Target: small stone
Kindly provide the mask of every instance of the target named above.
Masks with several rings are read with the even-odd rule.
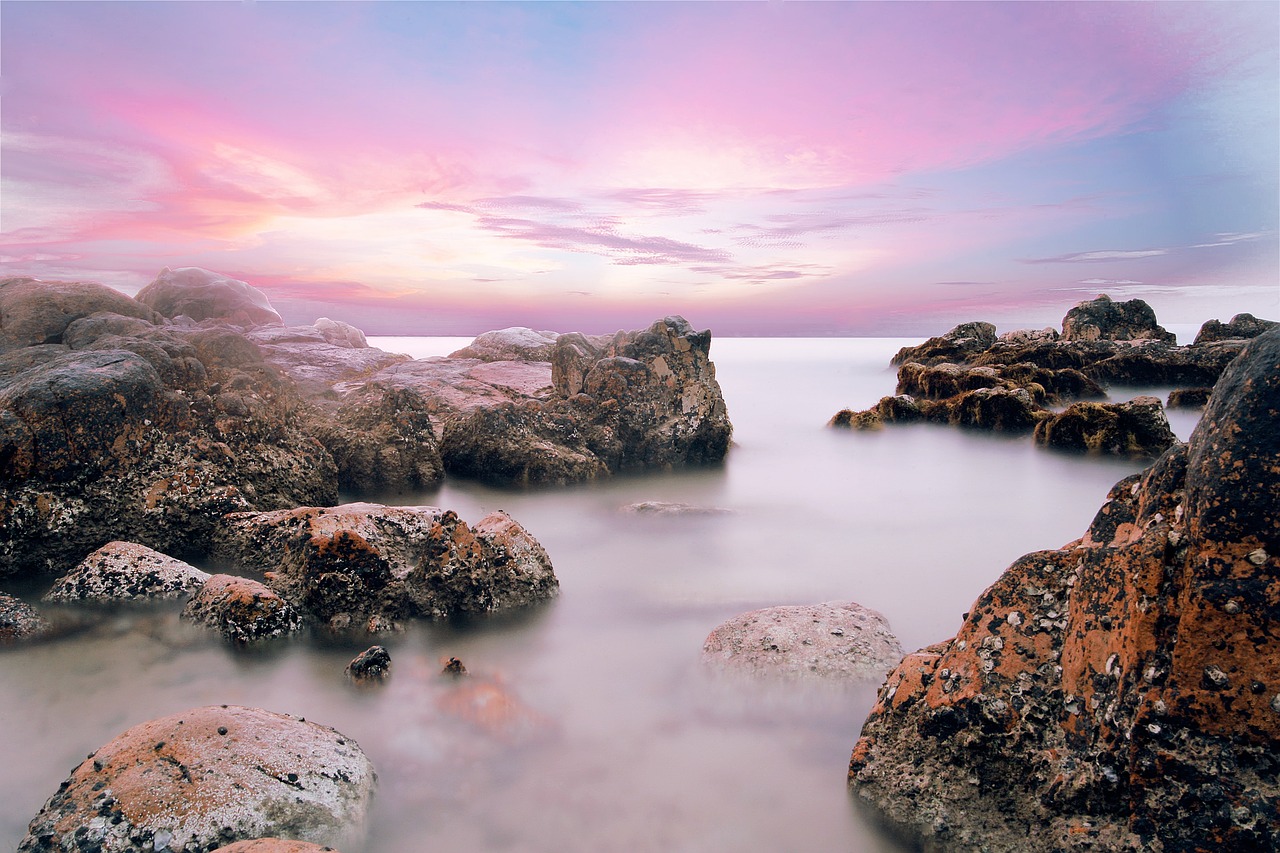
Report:
[[[1263,549],[1259,548],[1247,555],[1247,559],[1254,565],[1261,566],[1265,564],[1268,558],[1267,552]]]
[[[450,657],[442,670],[442,674],[449,675],[456,677],[465,676],[468,672],[464,664],[457,657]]]
[[[1273,711],[1280,713],[1280,694],[1276,694],[1271,701],[1270,705]]]
[[[1205,668],[1203,676],[1203,684],[1207,689],[1218,690],[1223,690],[1230,687],[1230,680],[1226,673],[1216,666],[1212,665]]]
[[[1240,604],[1235,600],[1233,599],[1226,602],[1223,607],[1224,611],[1230,614],[1236,614],[1240,612]]]
[[[223,726],[219,726],[217,730],[219,735],[223,735],[223,736],[227,735],[228,731],[227,727]]]
[[[345,670],[347,677],[353,681],[360,683],[381,682],[389,675],[391,660],[389,653],[383,646],[375,645],[362,652],[348,664]]]

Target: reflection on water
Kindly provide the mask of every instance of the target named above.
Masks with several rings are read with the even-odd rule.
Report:
[[[728,340],[716,340],[712,353],[735,426],[735,447],[722,469],[620,479],[582,488],[524,493],[451,483],[438,492],[387,497],[388,502],[442,504],[473,522],[492,509],[506,509],[541,540],[555,563],[563,594],[546,607],[516,617],[450,625],[420,625],[383,641],[393,656],[391,680],[380,689],[357,690],[344,681],[343,666],[367,644],[298,641],[251,654],[238,653],[180,626],[174,611],[124,614],[106,624],[41,645],[0,653],[0,848],[12,848],[41,804],[84,755],[132,724],[201,704],[238,703],[301,715],[354,736],[377,766],[381,781],[367,853],[428,850],[553,851],[899,850],[854,809],[843,785],[849,751],[874,697],[875,684],[778,685],[712,677],[699,666],[700,643],[717,623],[742,611],[772,605],[854,600],[885,613],[907,649],[954,634],[963,612],[1014,558],[1030,550],[1060,546],[1082,533],[1111,485],[1140,464],[1043,452],[1024,439],[1007,439],[924,425],[853,434],[823,428],[840,407],[866,408],[894,388],[888,359],[905,340]],[[726,514],[661,517],[621,513],[618,508],[647,499],[724,508]],[[473,674],[460,682],[438,675],[449,655],[462,659]],[[426,343],[445,354],[466,341]]]

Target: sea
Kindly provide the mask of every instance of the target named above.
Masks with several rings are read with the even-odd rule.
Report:
[[[343,853],[412,853],[443,850],[542,853],[714,853],[721,851],[899,851],[911,849],[862,811],[846,789],[847,762],[879,683],[745,679],[710,671],[699,658],[706,634],[734,615],[769,606],[853,601],[883,613],[908,652],[952,636],[974,600],[1022,553],[1059,547],[1082,535],[1113,484],[1148,461],[1061,453],[1035,447],[1029,437],[1008,437],[924,424],[853,433],[825,426],[837,410],[867,408],[894,390],[893,353],[920,338],[714,339],[711,354],[734,427],[733,447],[722,467],[622,477],[578,487],[517,491],[451,480],[435,491],[372,497],[384,503],[445,506],[472,523],[497,508],[507,511],[545,545],[562,587],[555,601],[520,614],[445,624],[418,624],[378,639],[392,654],[392,677],[377,689],[357,689],[344,678],[344,666],[368,644],[315,635],[247,651],[231,648],[179,622],[175,608],[124,611],[53,641],[0,650],[0,849],[16,848],[28,822],[86,754],[138,722],[207,704],[242,704],[292,714],[336,728],[362,745],[380,776],[367,845]],[[461,338],[370,338],[371,345],[420,357],[446,354],[470,342]],[[678,503],[720,512],[659,517],[621,511],[645,500]],[[464,685],[439,674],[449,657],[460,658],[470,673]],[[1171,412],[1173,431],[1186,441],[1197,413]],[[1169,389],[1111,389],[1112,400],[1149,392],[1164,398]]]

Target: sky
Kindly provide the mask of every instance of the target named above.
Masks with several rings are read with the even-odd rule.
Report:
[[[95,280],[133,294],[166,267],[203,267],[259,286],[291,324],[329,315],[375,334],[470,334],[511,325],[602,333],[681,313],[697,327],[728,335],[927,335],[979,318],[1006,328],[1057,326],[1069,307],[1098,294],[1147,300],[1163,323],[1194,323],[1244,312],[1280,320],[1280,3],[675,2],[512,3],[330,2],[6,2],[0,3],[0,263],[4,276]]]

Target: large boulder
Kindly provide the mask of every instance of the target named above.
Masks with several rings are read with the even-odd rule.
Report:
[[[266,325],[283,325],[283,321],[263,292],[245,282],[197,267],[187,267],[176,269],[165,267],[154,280],[140,291],[135,298],[140,303],[169,318],[186,317],[194,321],[213,320],[243,327]]]
[[[1119,850],[1275,850],[1280,837],[1280,611],[1280,365],[1280,330],[1256,337],[1222,377],[1188,445],[1174,445],[1146,472],[1118,482],[1083,538],[1059,550],[1029,554],[1017,561],[974,604],[954,638],[905,657],[884,684],[851,758],[849,781],[856,793],[909,832],[947,849],[997,851],[1100,849]]]
[[[292,379],[303,397],[333,399],[342,396],[334,389],[339,383],[360,381],[388,367],[411,360],[408,356],[391,353],[367,345],[361,332],[353,327],[330,320],[323,324],[318,320],[316,325],[294,327],[262,326],[247,330],[244,335],[257,344],[264,360],[277,367]]]
[[[1149,396],[1141,396],[1120,404],[1088,402],[1075,403],[1064,410],[1035,424],[1035,440],[1039,444],[1058,449],[1121,455],[1158,456],[1178,441],[1171,429],[1160,400]]]
[[[142,320],[148,323],[160,322],[162,318],[154,310],[115,290],[94,282],[43,281],[30,278],[9,278],[0,281],[0,353],[36,345],[63,343],[63,336],[68,326],[78,319],[103,312]]]
[[[240,841],[218,848],[212,853],[337,853],[336,849],[327,845],[323,846],[307,842],[274,838],[266,838],[246,841]]]
[[[69,573],[59,578],[43,597],[43,601],[63,603],[177,599],[204,585],[209,578],[209,574],[189,564],[135,543],[112,541],[91,553]]]
[[[931,338],[917,346],[902,348],[891,360],[893,366],[913,362],[929,365],[947,362],[964,362],[994,345],[997,341],[994,324],[976,321],[960,324],[943,335]]]
[[[326,845],[360,847],[377,778],[372,765],[356,743],[336,730],[297,718],[252,708],[225,705],[197,708],[134,726],[91,754],[69,776],[32,821],[18,849],[23,853],[138,853],[154,851],[208,851],[241,839],[286,838]]]
[[[831,602],[817,605],[773,607],[742,614],[716,627],[705,640],[702,653],[703,663],[721,670],[763,677],[828,677],[858,679],[880,679],[902,658],[902,648],[882,614],[853,602],[843,603]]]
[[[1234,316],[1225,324],[1215,319],[1204,322],[1192,345],[1200,345],[1232,340],[1250,339],[1280,325],[1276,322],[1257,318],[1249,313],[1241,313]]]
[[[302,629],[304,622],[302,614],[273,590],[260,582],[249,578],[217,573],[210,577],[188,601],[182,613],[183,618],[196,624],[211,628],[233,643],[244,645],[290,635]]]
[[[559,334],[555,332],[534,330],[524,327],[512,327],[500,330],[485,332],[475,338],[471,344],[450,354],[450,358],[478,359],[484,361],[529,361],[550,362]]]
[[[238,514],[228,517],[219,555],[238,566],[267,573],[267,583],[282,596],[336,629],[366,624],[375,617],[392,620],[413,617],[440,618],[466,613],[483,614],[531,605],[555,595],[559,589],[550,560],[536,539],[505,513],[495,512],[471,527],[451,511],[433,507],[391,507],[358,502],[330,508],[305,508],[263,513]]]
[[[1117,303],[1104,293],[1092,300],[1083,301],[1068,311],[1062,322],[1061,341],[1134,340],[1154,340],[1175,343],[1177,337],[1157,324],[1154,310],[1144,301],[1139,298]]]

